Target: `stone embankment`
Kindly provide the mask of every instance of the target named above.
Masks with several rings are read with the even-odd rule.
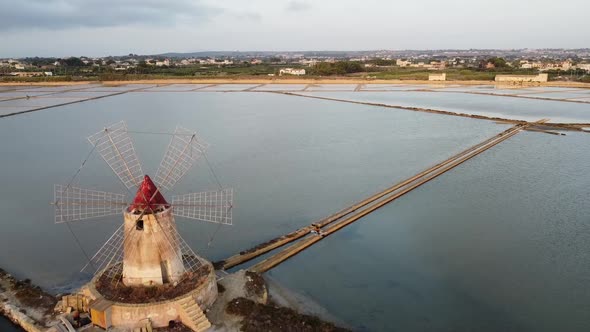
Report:
[[[218,282],[219,296],[213,305],[205,314],[213,325],[213,331],[253,331],[261,329],[269,331],[348,331],[317,317],[312,313],[302,314],[301,308],[296,308],[270,296],[266,280],[259,274],[242,270],[235,273],[224,275]],[[61,324],[59,314],[54,308],[62,306],[56,297],[43,291],[40,287],[33,285],[30,280],[18,280],[11,275],[0,269],[0,313],[8,318],[27,332],[38,332],[57,331],[56,325]],[[179,322],[174,327],[154,329],[156,331],[191,331]]]
[[[279,301],[273,297],[263,276],[257,273],[242,270],[228,275],[219,281],[219,298],[206,315],[214,325],[215,331],[322,331],[326,332],[349,331],[330,322],[325,321],[313,314],[304,314],[296,308],[281,305],[285,300]]]
[[[40,287],[32,285],[30,280],[18,280],[0,268],[0,314],[5,316],[28,332],[39,332],[46,331],[49,327],[57,322],[56,318],[53,314],[53,310],[57,302],[55,297],[43,291]]]

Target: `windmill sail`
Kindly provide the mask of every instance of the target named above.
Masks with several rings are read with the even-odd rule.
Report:
[[[166,190],[170,190],[178,181],[192,166],[197,159],[201,157],[209,145],[195,134],[187,129],[181,127],[177,127],[169,144],[168,148],[158,169],[155,180],[159,188]]]
[[[89,142],[94,146],[105,161],[128,189],[135,188],[142,182],[144,174],[135,150],[125,122],[123,121],[112,125],[93,135],[88,138]]]
[[[122,271],[123,249],[124,242],[125,240],[124,225],[121,225],[111,236],[96,253],[90,260],[87,265],[82,268],[81,273],[90,270],[94,273],[100,272],[110,267],[109,271],[106,271],[110,278],[119,275]]]
[[[123,207],[127,205],[124,199],[126,195],[114,193],[60,185],[54,185],[55,223],[59,223],[82,220],[107,216],[121,214]]]
[[[185,277],[200,278],[201,268],[210,274],[209,263],[194,252],[177,231],[173,215],[222,224],[232,225],[233,189],[196,193],[174,196],[170,205],[159,190],[170,190],[205,152],[209,145],[190,131],[179,126],[174,133],[156,175],[154,184],[148,175],[144,175],[125,122],[118,122],[87,138],[90,142],[128,190],[137,187],[137,195],[132,202],[125,202],[125,195],[70,186],[54,185],[55,222],[60,223],[123,214],[124,221],[81,270],[100,274],[99,282],[111,281],[118,285],[121,281],[125,286],[174,284]],[[81,167],[70,182],[74,181]]]
[[[171,197],[175,216],[204,221],[229,225],[232,225],[233,190],[232,188],[215,191],[185,194]]]

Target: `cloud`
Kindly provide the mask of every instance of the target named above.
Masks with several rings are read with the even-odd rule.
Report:
[[[262,19],[262,15],[258,13],[246,11],[229,11],[229,10],[224,13],[231,17],[241,20],[256,21],[261,21]]]
[[[87,27],[112,27],[136,25],[174,25],[178,23],[194,23],[222,13],[223,9],[205,5],[197,0],[177,0],[173,1],[161,0],[20,0],[2,4],[9,0],[0,0],[0,29],[22,29],[26,28],[61,29]]]
[[[291,0],[287,5],[286,10],[289,11],[306,11],[311,9],[311,4],[306,1],[296,0]]]

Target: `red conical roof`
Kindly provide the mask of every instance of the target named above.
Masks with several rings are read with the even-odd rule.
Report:
[[[169,207],[169,205],[161,193],[158,191],[156,186],[148,175],[145,175],[143,181],[139,187],[135,198],[129,208],[129,212],[135,209],[142,210],[149,210],[146,212],[154,211],[160,208],[165,208]]]

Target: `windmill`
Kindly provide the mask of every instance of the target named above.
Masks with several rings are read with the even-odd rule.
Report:
[[[221,224],[232,225],[233,189],[220,188],[216,191],[191,193],[173,196],[170,202],[165,199],[162,191],[170,191],[199,158],[203,156],[208,144],[191,131],[177,126],[153,180],[143,172],[125,122],[121,121],[106,128],[87,138],[94,148],[131,194],[135,189],[135,197],[130,201],[125,199],[127,195],[75,187],[70,185],[54,185],[55,223],[65,223],[122,214],[123,222],[92,258],[83,270],[91,268],[103,278],[129,286],[148,286],[168,284],[175,285],[188,275],[193,274],[210,264],[192,251],[177,230],[175,217],[179,217]]]

